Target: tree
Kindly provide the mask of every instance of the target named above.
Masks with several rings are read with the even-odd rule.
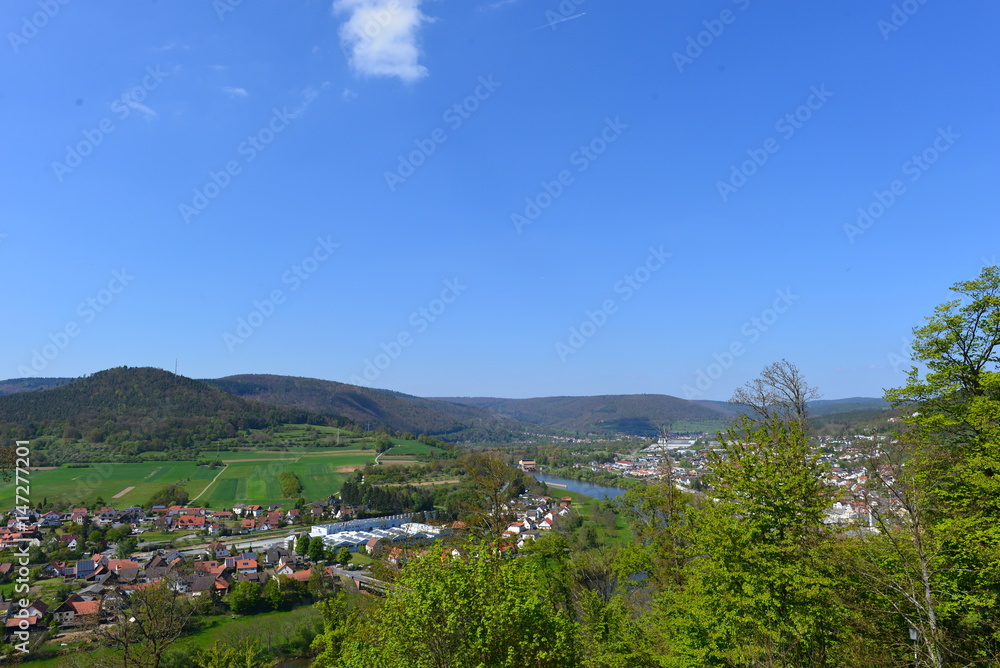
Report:
[[[951,567],[948,557],[927,518],[932,489],[915,481],[913,466],[906,466],[908,444],[892,439],[874,437],[867,464],[868,482],[861,496],[868,507],[870,530],[861,530],[851,543],[850,554],[846,560],[850,569],[860,577],[881,609],[904,621],[908,627],[918,630],[921,652],[932,666],[943,666],[949,644],[939,619],[945,592],[946,571]]]
[[[274,610],[282,610],[289,609],[306,596],[306,584],[284,575],[279,575],[269,579],[263,588],[262,599]]]
[[[557,609],[531,562],[524,559],[495,559],[480,545],[461,559],[450,559],[440,554],[414,559],[400,573],[384,602],[369,614],[342,644],[340,665],[349,668],[376,665],[382,668],[434,668],[452,666],[567,668],[577,665],[575,638],[576,626],[565,610]],[[318,667],[339,665],[316,661]]]
[[[508,465],[499,451],[481,453],[471,453],[462,458],[462,464],[467,474],[468,483],[464,490],[467,495],[463,510],[473,527],[499,554],[502,548],[502,537],[514,516],[509,507],[509,501],[515,496],[520,493],[524,486],[524,477],[522,472]]]
[[[380,454],[387,451],[393,447],[393,443],[391,438],[388,434],[380,433],[377,437],[375,442],[376,444],[376,452]]]
[[[749,415],[756,421],[778,421],[789,422],[796,421],[804,426],[808,415],[808,402],[820,396],[817,388],[808,385],[795,364],[783,359],[764,368],[759,377],[747,383],[735,391],[729,402],[750,409]]]
[[[303,533],[297,537],[295,544],[295,552],[300,555],[305,556],[308,552],[310,544],[310,535]]]
[[[344,643],[357,630],[359,618],[359,609],[351,604],[345,592],[341,590],[328,597],[316,603],[315,607],[320,611],[323,619],[323,631],[314,638],[311,648],[317,653],[312,665],[316,668],[333,668],[340,665],[339,661]]]
[[[337,555],[336,562],[345,567],[351,563],[352,557],[350,551],[347,547],[341,547]]]
[[[233,612],[237,614],[244,615],[252,614],[258,612],[262,605],[261,587],[258,583],[249,581],[237,582],[227,597],[227,602]]]
[[[110,664],[131,668],[145,667],[156,668],[160,665],[164,652],[180,638],[194,611],[194,607],[188,599],[174,591],[166,579],[154,585],[133,591],[130,598],[119,597],[111,604],[105,599],[106,610],[114,616],[114,624],[97,629],[96,635],[105,644],[117,650],[119,657],[107,660]]]
[[[321,536],[313,536],[310,542],[307,553],[311,561],[317,563],[323,560],[326,554],[326,544]]]
[[[116,555],[120,559],[128,559],[136,549],[138,544],[137,538],[129,536],[129,537],[124,538],[117,543],[116,551]]]
[[[1000,422],[1000,268],[993,266],[984,268],[976,279],[958,282],[950,288],[959,297],[938,306],[924,325],[914,329],[911,358],[924,367],[911,366],[904,386],[886,391],[886,399],[910,413],[904,420],[912,430],[912,484],[923,495],[922,538],[945,558],[931,589],[942,594],[936,607],[941,625],[934,640],[947,648],[952,661],[990,661],[1000,656]]]
[[[805,432],[805,398],[811,393],[794,366],[784,361],[766,368],[763,376],[750,384],[753,415],[744,415],[720,437],[721,449],[709,456],[712,503],[707,503],[694,519],[693,552],[697,557],[688,561],[683,592],[667,592],[659,597],[666,613],[665,629],[684,665],[809,666],[834,665],[831,652],[836,642],[841,612],[835,604],[835,583],[821,551],[829,534],[824,528],[822,515],[833,499],[822,478],[825,469]],[[743,404],[747,398],[738,392],[732,401]],[[798,387],[783,386],[789,381]]]

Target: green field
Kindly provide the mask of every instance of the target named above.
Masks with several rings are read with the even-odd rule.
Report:
[[[375,462],[374,444],[346,430],[320,426],[286,425],[270,434],[259,432],[262,449],[233,451],[221,450],[205,450],[199,454],[204,459],[220,459],[227,464],[225,469],[201,467],[190,461],[151,461],[144,463],[95,463],[86,468],[61,468],[45,471],[32,471],[30,477],[30,495],[33,506],[44,501],[88,505],[99,496],[108,504],[119,508],[144,504],[157,492],[169,484],[182,483],[194,504],[216,507],[229,506],[238,502],[265,504],[288,502],[282,497],[278,475],[286,471],[295,472],[302,484],[301,496],[311,501],[324,498],[336,492],[353,470]],[[393,464],[393,458],[443,452],[438,448],[414,441],[394,439],[394,447],[384,454],[386,464]],[[0,508],[13,507],[15,500],[15,486],[12,482],[0,484]],[[117,498],[112,498],[130,487],[135,487]]]
[[[308,500],[324,498],[336,492],[353,469],[374,462],[374,453],[346,450],[330,453],[253,453],[258,456],[247,455],[241,462],[224,458],[228,467],[197,503],[210,506],[223,506],[238,502],[252,501],[259,504],[280,503],[288,500],[282,498],[278,474],[289,470],[298,477],[303,487],[301,495]],[[251,461],[249,460],[274,458],[270,461]]]
[[[120,508],[130,505],[144,503],[156,492],[169,484],[186,481],[185,487],[192,496],[202,491],[210,480],[219,473],[219,469],[198,466],[193,462],[151,462],[139,463],[90,464],[88,468],[68,468],[64,466],[54,470],[32,471],[28,478],[31,504],[38,505],[46,498],[50,502],[65,501],[73,504],[90,502],[100,496],[108,503]],[[13,482],[0,484],[0,508],[11,508],[15,501],[15,487]],[[136,488],[117,498],[111,498],[129,487]]]
[[[46,471],[32,471],[29,479],[31,503],[66,501],[73,504],[88,503],[100,496],[109,504],[119,508],[146,503],[151,496],[168,484],[183,482],[192,500],[202,506],[226,506],[236,502],[266,504],[283,502],[278,475],[289,470],[298,476],[303,485],[302,496],[308,500],[324,498],[337,491],[353,469],[374,462],[375,451],[366,452],[344,448],[331,452],[316,453],[282,452],[221,453],[226,469],[199,467],[193,462],[166,462],[91,464],[89,468],[62,468]],[[13,507],[15,500],[14,482],[0,485],[0,508]],[[117,498],[111,498],[129,487],[135,488]]]
[[[409,441],[398,439],[393,439],[394,446],[385,453],[385,456],[396,456],[426,454],[442,454],[445,452],[439,448],[416,441]]]

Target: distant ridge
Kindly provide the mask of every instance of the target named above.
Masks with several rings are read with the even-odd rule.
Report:
[[[71,383],[78,379],[72,378],[20,378],[0,381],[0,396],[24,392],[45,390],[50,389]]]
[[[396,431],[444,437],[454,440],[506,441],[514,434],[538,428],[499,415],[488,409],[456,403],[417,397],[387,390],[380,390],[320,379],[261,374],[248,374],[231,376],[203,382],[238,396],[350,419],[361,427],[385,427]]]
[[[450,397],[437,400],[484,407],[516,420],[535,424],[556,430],[577,433],[623,433],[647,436],[656,436],[662,427],[670,424],[673,431],[711,431],[723,428],[735,414],[735,409],[724,402],[689,401],[668,395],[652,394],[571,396],[514,399],[479,397]]]
[[[128,440],[149,439],[153,433],[180,438],[181,424],[205,431],[207,424],[229,423],[233,429],[286,422],[352,422],[364,430],[381,428],[439,437],[447,440],[504,443],[532,434],[657,436],[667,425],[675,433],[713,433],[723,429],[738,413],[738,407],[723,401],[692,401],[660,394],[537,397],[522,399],[490,397],[423,398],[383,389],[374,389],[321,379],[265,374],[240,374],[217,379],[193,380],[160,369],[119,367],[82,378],[32,378],[0,381],[0,425],[16,426],[23,431],[27,422],[50,435],[69,425],[76,429],[125,434]],[[876,425],[885,420],[889,404],[878,398],[855,397],[810,402],[812,421],[832,428],[855,424]]]

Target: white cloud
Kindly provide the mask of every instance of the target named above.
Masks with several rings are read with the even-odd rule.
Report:
[[[360,73],[371,76],[394,76],[408,82],[415,82],[429,74],[425,66],[419,64],[420,51],[417,45],[417,32],[422,23],[431,20],[421,12],[419,7],[422,0],[335,0],[332,7],[335,13],[349,12],[350,16],[339,30],[341,41],[348,55],[351,66]]]
[[[482,5],[477,8],[480,11],[490,11],[495,10],[507,5],[512,4],[519,0],[497,0],[497,1],[490,3],[486,5]]]
[[[325,81],[317,87],[309,85],[301,91],[301,95],[302,99],[301,103],[290,111],[285,108],[285,115],[292,118],[297,118],[302,115],[314,100],[318,98],[321,92],[330,88],[330,81]]]
[[[343,99],[348,100],[356,99],[358,96],[357,92],[348,88],[344,88],[342,95]]]
[[[158,119],[158,114],[153,110],[147,106],[137,101],[128,93],[125,93],[121,98],[127,106],[134,110],[139,111],[147,121]]]
[[[244,98],[248,97],[248,92],[244,88],[227,86],[222,89],[224,93],[226,93],[232,97],[239,97]]]

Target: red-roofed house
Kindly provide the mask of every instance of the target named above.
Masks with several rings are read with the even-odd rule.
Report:
[[[60,606],[53,613],[53,619],[63,626],[75,626],[92,621],[96,622],[99,618],[101,599],[96,599],[89,601],[83,600],[80,596],[73,594]]]
[[[236,559],[235,565],[237,572],[242,574],[249,573],[255,573],[258,569],[258,563],[256,559]]]

